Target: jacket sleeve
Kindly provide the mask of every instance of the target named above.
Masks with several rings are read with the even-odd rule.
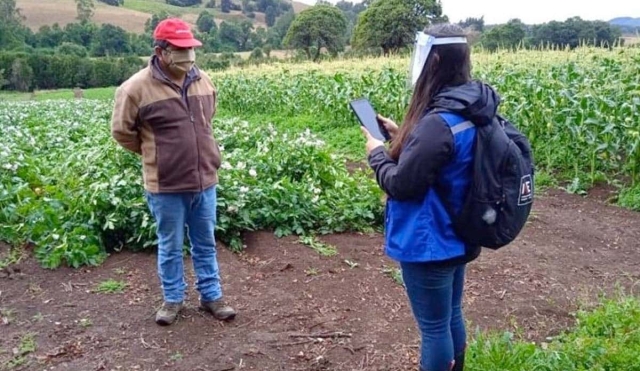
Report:
[[[377,182],[384,192],[393,199],[400,200],[411,200],[423,198],[429,189],[436,181],[442,167],[448,163],[454,151],[453,136],[450,129],[438,115],[429,115],[419,122],[407,139],[397,162],[393,160],[382,146],[373,150],[368,158],[370,166],[374,170]]]
[[[112,136],[116,142],[126,149],[137,154],[141,154],[141,141],[136,127],[138,112],[138,107],[123,87],[118,87],[115,93],[115,102],[112,117],[111,130]]]

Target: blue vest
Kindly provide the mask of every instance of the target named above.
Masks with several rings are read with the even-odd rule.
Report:
[[[465,245],[456,235],[453,230],[450,218],[435,189],[429,189],[422,200],[402,201],[388,199],[385,212],[385,252],[391,258],[400,262],[436,262],[464,256],[466,250]],[[449,200],[454,210],[459,211],[463,203],[463,199],[471,180],[471,174],[473,163],[476,128],[462,117],[451,113],[438,113],[452,130],[454,141],[454,154],[451,162],[444,167],[440,173],[439,182],[446,189],[450,190]]]

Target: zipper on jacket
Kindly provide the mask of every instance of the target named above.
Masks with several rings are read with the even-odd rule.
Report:
[[[170,80],[164,75],[164,79],[159,79],[179,93],[182,102],[184,103],[186,112],[189,117],[191,125],[193,129],[196,143],[197,169],[198,174],[199,186],[200,191],[203,191],[203,185],[201,168],[200,163],[200,153],[199,142],[194,118],[193,113],[189,104],[188,99],[188,89],[192,83],[194,83],[197,79],[193,79],[189,81],[181,87]],[[185,76],[185,79],[189,79],[189,76]]]
[[[202,193],[203,189],[203,185],[201,167],[200,160],[201,154],[200,152],[198,136],[194,116],[191,107],[188,100],[188,90],[189,86],[194,82],[192,81],[187,84],[181,93],[184,97],[184,101],[193,131],[196,144],[197,160],[197,168],[199,184],[199,188]]]

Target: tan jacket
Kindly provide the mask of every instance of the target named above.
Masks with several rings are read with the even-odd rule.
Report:
[[[177,85],[170,81],[158,66],[155,56],[150,59],[149,65],[135,74],[116,89],[111,131],[114,139],[123,147],[142,156],[144,186],[147,191],[155,193],[201,191],[218,183],[217,171],[221,163],[221,156],[218,145],[213,136],[211,122],[216,110],[216,90],[209,77],[203,72],[194,67],[187,77],[186,93]]]

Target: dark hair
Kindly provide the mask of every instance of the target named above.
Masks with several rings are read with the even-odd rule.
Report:
[[[164,50],[166,50],[170,45],[170,43],[165,40],[154,40],[154,47],[159,47]]]
[[[432,102],[437,93],[444,87],[458,85],[468,82],[471,78],[471,72],[470,49],[468,44],[447,44],[445,45],[434,45],[417,81],[414,90],[404,121],[391,147],[390,152],[391,157],[397,161],[400,155],[404,143],[420,119]],[[466,37],[464,30],[459,26],[452,24],[444,23],[425,28],[424,33],[436,37]]]

